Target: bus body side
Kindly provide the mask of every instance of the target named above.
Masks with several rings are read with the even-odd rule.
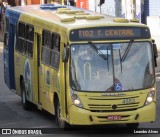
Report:
[[[19,21],[19,24],[21,23],[29,26],[32,26],[34,30],[34,37],[33,42],[32,40],[33,46],[32,57],[27,56],[25,53],[27,51],[17,51],[16,48],[20,46],[16,45],[15,50],[15,54],[14,59],[16,63],[15,64],[15,76],[16,90],[19,95],[21,95],[21,82],[23,79],[25,84],[27,95],[27,99],[31,102],[51,113],[55,115],[55,101],[59,100],[59,101],[63,103],[62,107],[65,106],[64,97],[65,99],[64,90],[64,86],[65,82],[64,77],[64,65],[61,60],[61,53],[65,44],[67,43],[66,39],[65,30],[57,26],[55,28],[54,24],[34,18],[30,16],[23,14],[22,14]],[[59,41],[59,47],[54,47],[56,45],[52,45],[55,49],[51,49],[50,47],[45,47],[45,44],[47,44],[47,41],[45,41],[46,35],[48,38],[49,36],[48,41],[53,41],[53,43],[55,43],[53,39],[58,39]],[[17,44],[21,45],[23,42],[18,43],[18,35],[17,37]],[[24,30],[18,25],[18,30]],[[21,38],[21,40],[23,39],[27,39],[25,38]],[[22,28],[23,26],[23,25],[21,25]],[[49,42],[50,46],[51,43]],[[24,74],[27,73],[29,74]]]

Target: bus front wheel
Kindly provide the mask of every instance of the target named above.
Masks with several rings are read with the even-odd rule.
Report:
[[[29,110],[31,109],[30,102],[27,100],[25,86],[24,82],[22,79],[21,86],[21,99],[23,107],[24,108],[22,109]]]
[[[60,128],[65,129],[69,127],[69,124],[65,122],[62,118],[61,110],[59,101],[57,101],[55,105],[55,109],[56,113],[55,112],[56,122],[57,124]]]

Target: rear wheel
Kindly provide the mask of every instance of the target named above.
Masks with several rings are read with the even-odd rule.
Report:
[[[140,123],[130,123],[126,124],[127,126],[127,128],[134,129],[138,128],[139,124]]]
[[[69,124],[62,119],[62,117],[60,105],[59,101],[57,101],[55,105],[55,109],[56,113],[55,115],[56,117],[56,122],[59,127],[63,129],[65,129],[69,127]]]
[[[24,81],[22,79],[21,86],[21,97],[23,108],[23,109],[28,110],[32,109],[31,108],[31,105],[29,101],[27,99],[26,94]]]

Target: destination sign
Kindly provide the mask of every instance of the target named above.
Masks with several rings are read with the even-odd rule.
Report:
[[[82,41],[97,40],[107,40],[122,39],[126,40],[127,39],[147,39],[151,37],[150,34],[150,32],[148,28],[134,27],[101,27],[97,28],[87,28],[71,30],[70,33],[70,40],[73,41],[79,41],[84,40]]]

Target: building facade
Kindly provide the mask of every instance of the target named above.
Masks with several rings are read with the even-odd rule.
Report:
[[[146,24],[150,27],[152,38],[156,41],[159,52],[160,50],[160,0],[104,0],[104,5],[103,3],[100,7],[100,0],[76,0],[76,5],[77,7],[86,9],[108,15],[130,19],[136,18],[137,19],[142,23]]]
[[[145,16],[160,16],[160,0],[145,0],[144,11],[145,9]]]
[[[12,6],[28,5],[33,4],[57,3],[62,4],[74,6],[85,9],[97,12],[104,14],[113,16],[118,17],[126,18],[130,19],[134,18],[138,19],[141,23],[147,24],[150,28],[153,39],[155,39],[157,44],[158,44],[158,49],[160,52],[160,0],[104,0],[104,2],[100,7],[100,0],[1,0],[2,2],[4,1],[8,1],[8,4]]]
[[[144,22],[144,0],[104,0],[104,2],[100,7],[100,0],[76,0],[76,5],[77,7],[86,9],[97,12],[104,14],[113,16],[117,17],[121,17],[130,19],[132,18],[136,18],[140,20],[140,22]]]
[[[150,28],[152,38],[156,40],[155,41],[157,45],[158,50],[160,53],[160,0],[145,0],[144,10],[145,12],[144,11],[145,15],[145,22]]]
[[[53,3],[51,4],[57,3],[62,4],[63,0],[15,0],[13,1],[17,1],[18,4],[16,5],[25,5],[38,4],[42,4]]]

